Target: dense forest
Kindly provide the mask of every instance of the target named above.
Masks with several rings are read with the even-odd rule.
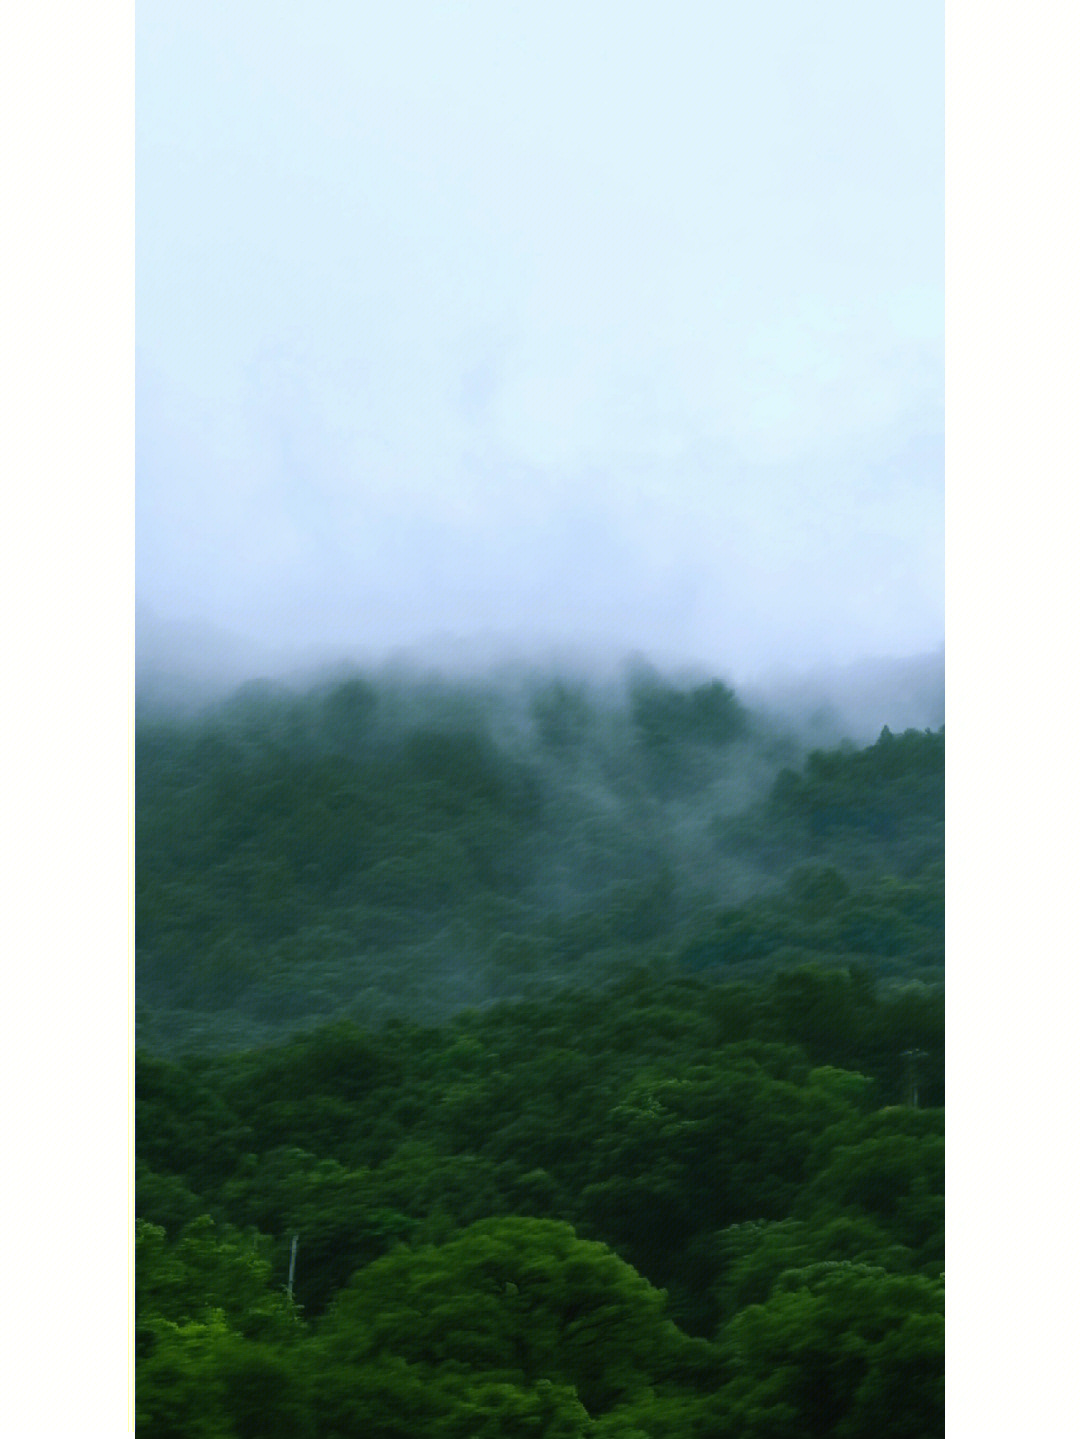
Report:
[[[482,682],[354,672],[305,687],[255,683],[197,711],[141,702],[136,729],[137,953],[137,1410],[147,1437],[619,1436],[623,1439],[929,1436],[943,1432],[943,730],[882,731],[874,744],[810,748],[796,727],[752,707],[721,682],[668,679],[640,664],[615,683],[511,671]]]

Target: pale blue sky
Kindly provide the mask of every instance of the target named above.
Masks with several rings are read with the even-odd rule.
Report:
[[[526,648],[553,638],[697,661],[739,677],[774,666],[931,650],[943,639],[943,17],[940,5],[543,3],[240,3],[140,6],[137,53],[137,529],[139,598],[163,617],[197,616],[271,644],[321,643],[370,651],[444,634],[507,633]]]

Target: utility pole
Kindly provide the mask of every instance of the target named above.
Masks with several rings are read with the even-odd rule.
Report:
[[[910,1049],[902,1053],[902,1057],[907,1061],[907,1067],[906,1082],[912,1108],[918,1108],[918,1072],[917,1067],[919,1063],[929,1057],[928,1053],[919,1049]]]
[[[294,1233],[292,1238],[287,1290],[288,1297],[291,1303],[293,1293],[293,1287],[295,1268],[295,1264],[298,1241],[298,1234]]]

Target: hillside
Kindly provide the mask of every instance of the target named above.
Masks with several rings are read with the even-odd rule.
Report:
[[[942,961],[943,732],[883,733],[874,745],[804,752],[794,734],[749,708],[721,681],[680,686],[641,668],[620,688],[525,675],[512,684],[346,678],[303,691],[251,684],[196,717],[141,710],[137,733],[137,932],[141,1041],[150,1045],[242,1042],[343,1016],[368,1024],[395,1014],[432,1022],[462,1007],[543,991],[550,983],[601,983],[642,962],[770,968],[795,953],[857,961],[890,979],[936,977]]]
[[[142,706],[138,720],[137,1423],[148,1439],[266,1436],[550,1436],[554,1439],[928,1439],[943,1432],[943,731],[882,732],[873,744],[813,749],[717,681],[676,683],[639,667],[619,686],[519,675],[483,684],[355,674],[305,688],[252,684],[197,712]]]

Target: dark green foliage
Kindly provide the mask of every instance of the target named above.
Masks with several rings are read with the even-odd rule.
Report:
[[[749,733],[749,716],[730,689],[718,681],[686,690],[667,685],[656,676],[645,672],[637,677],[631,687],[630,701],[631,719],[648,780],[661,794],[671,794],[694,784],[708,773],[707,758]]]
[[[721,682],[682,688],[643,672],[633,679],[623,706],[555,679],[534,689],[527,719],[493,691],[435,686],[413,692],[358,676],[304,695],[252,685],[201,719],[140,718],[137,735],[137,925],[140,996],[157,1049],[183,1034],[188,1047],[255,1042],[299,1025],[358,1015],[368,1022],[403,1013],[435,1020],[462,1006],[529,994],[535,985],[567,980],[601,982],[636,962],[677,951],[691,968],[737,965],[759,971],[802,955],[863,959],[884,976],[928,975],[941,964],[941,736],[910,732],[861,750],[816,751],[760,798],[775,771],[776,740]],[[729,874],[760,891],[755,899],[733,903]]]
[[[805,1018],[797,975],[766,989],[638,974],[602,997],[581,993],[465,1014],[442,1030],[393,1025],[377,1036],[339,1026],[274,1049],[205,1062],[197,1075],[203,1098],[194,1110],[184,1104],[184,1068],[139,1058],[153,1082],[139,1087],[158,1126],[181,1133],[187,1115],[216,1114],[239,1145],[217,1175],[206,1167],[201,1131],[172,1153],[159,1149],[139,1188],[160,1204],[162,1192],[228,1217],[235,1229],[190,1228],[173,1246],[156,1230],[154,1264],[139,1263],[158,1310],[178,1331],[150,1328],[147,1403],[194,1404],[183,1375],[201,1353],[220,1377],[240,1341],[296,1348],[319,1432],[403,1432],[419,1421],[468,1434],[468,1422],[526,1426],[544,1394],[567,1424],[650,1424],[660,1433],[727,1432],[709,1424],[748,1424],[748,1432],[799,1434],[801,1391],[767,1396],[734,1362],[726,1326],[754,1305],[769,1305],[785,1275],[824,1263],[863,1266],[885,1275],[934,1277],[941,1268],[941,1112],[876,1106],[873,1081],[843,1067],[811,1064],[801,1046],[763,1038]],[[581,1370],[558,1338],[588,1327],[570,1302],[550,1331],[541,1298],[578,1273],[646,1297],[663,1284],[677,1330],[661,1327],[638,1352],[628,1335],[587,1346],[598,1367]],[[917,1372],[933,1403],[932,1335],[890,1322],[858,1340],[860,1361],[842,1375],[847,1415]],[[295,1293],[309,1322],[326,1312],[326,1322],[290,1341],[265,1337],[264,1262],[283,1284],[293,1232],[300,1236]],[[810,975],[844,1002],[855,1026],[872,1030],[885,1004],[860,979]],[[679,1332],[721,1339],[718,1352],[695,1351]],[[598,1296],[595,1322],[604,1336],[617,1311]],[[236,1271],[242,1227],[254,1237],[246,1269]],[[542,1288],[507,1307],[524,1274]],[[817,1365],[816,1351],[797,1347],[796,1364]],[[215,1304],[228,1331],[212,1336]],[[403,1303],[399,1328],[384,1328]],[[215,1377],[205,1395],[225,1393]]]
[[[943,1295],[941,1282],[917,1276],[892,1275],[874,1266],[843,1261],[819,1263],[781,1275],[765,1303],[744,1308],[728,1325],[724,1335],[736,1372],[729,1397],[739,1433],[749,1436],[797,1435],[865,1439],[882,1433],[929,1439],[944,1432],[942,1353],[943,1333]]]
[[[535,685],[516,700],[434,682],[416,690],[355,675],[304,695],[253,685],[199,720],[142,719],[138,736],[139,1051],[137,1057],[138,1424],[148,1436],[605,1436],[609,1439],[924,1436],[940,1433],[943,1101],[941,735],[912,733],[799,758],[719,684],[679,686],[639,672],[621,700],[563,681]],[[292,1236],[298,1237],[293,1299],[285,1296]]]
[[[369,1359],[390,1354],[432,1368],[461,1366],[532,1389],[540,1380],[572,1388],[589,1414],[609,1410],[621,1400],[671,1374],[695,1354],[694,1345],[664,1318],[664,1297],[605,1246],[580,1240],[569,1225],[536,1218],[489,1219],[465,1229],[444,1245],[399,1250],[365,1269],[341,1292],[321,1331],[329,1351],[339,1362],[359,1367]]]
[[[912,872],[939,855],[944,814],[944,730],[935,733],[910,730],[896,737],[885,727],[877,743],[862,750],[845,745],[831,751],[812,751],[801,774],[785,768],[775,780],[768,804],[760,816],[761,837],[746,836],[748,845],[761,844],[767,832],[781,830],[842,860],[846,865],[861,868],[859,848],[883,851],[902,872]]]

